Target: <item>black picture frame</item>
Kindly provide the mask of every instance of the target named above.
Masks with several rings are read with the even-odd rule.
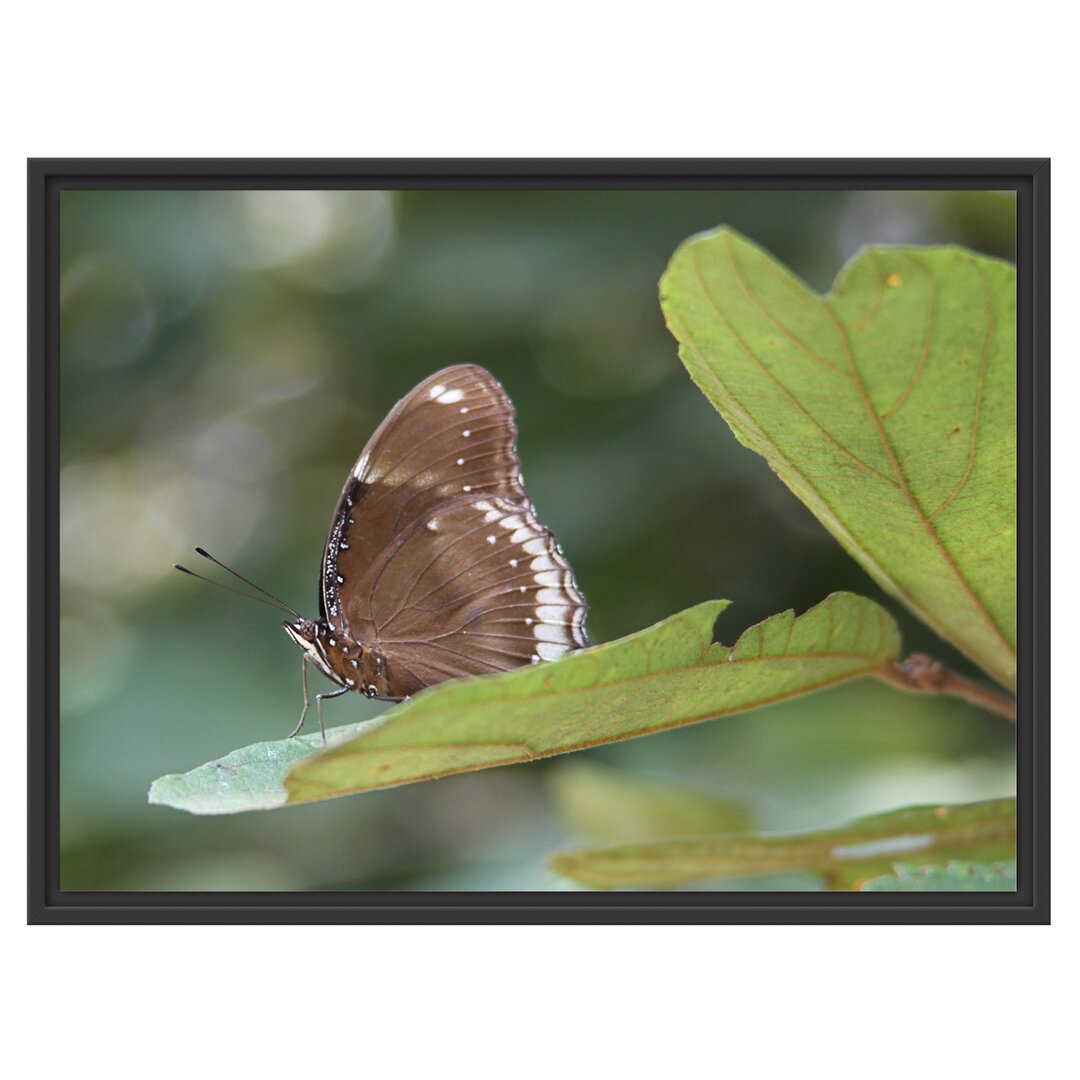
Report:
[[[1049,922],[1049,296],[1049,161],[1045,159],[534,160],[36,159],[28,163],[28,910],[29,923],[438,923],[1045,923]],[[405,893],[64,893],[59,888],[59,208],[61,191],[82,188],[294,188],[298,187],[428,189],[649,188],[1014,190],[1017,196],[1018,348],[1018,507],[1019,681],[1017,743],[1018,886],[1016,893]]]

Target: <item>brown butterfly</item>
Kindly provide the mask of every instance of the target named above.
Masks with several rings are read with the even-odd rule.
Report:
[[[282,625],[303,652],[304,708],[292,736],[300,732],[308,711],[307,666],[309,662],[340,688],[315,696],[323,734],[322,701],[355,690],[370,698],[398,701],[446,679],[500,672],[531,663],[554,660],[588,644],[583,626],[587,605],[554,536],[537,518],[521,477],[512,404],[496,378],[476,365],[457,365],[432,374],[398,402],[372,436],[347,479],[332,518],[322,562],[319,619],[306,620],[264,590],[258,589],[296,617]]]

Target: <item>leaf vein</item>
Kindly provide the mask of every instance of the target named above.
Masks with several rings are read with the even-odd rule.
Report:
[[[861,459],[836,439],[798,400],[788,389],[769,369],[739,334],[727,315],[721,308],[710,290],[702,273],[699,253],[695,248],[693,260],[694,269],[702,294],[743,352],[755,363],[762,372],[784,395],[796,410],[803,415],[822,436],[839,451],[862,469],[876,476],[890,486],[897,486],[895,480],[882,473]],[[775,447],[777,442],[761,428]]]
[[[997,320],[989,287],[981,268],[977,268],[983,286],[987,317],[987,330],[983,346],[978,376],[969,443],[968,459],[965,470],[958,483],[938,508],[928,518],[932,521],[945,510],[946,510],[969,480],[974,465],[982,400],[992,342],[996,334]]]
[[[852,352],[845,328],[829,305],[824,306],[837,328],[866,411],[874,423],[880,440],[896,476],[899,489],[928,537],[961,589],[971,601],[977,614],[1011,655],[1015,657],[1015,651],[1002,631],[975,593],[970,583],[962,573],[913,492],[882,421],[873,407]],[[917,608],[925,622],[948,639],[937,618],[933,616],[920,604]]]
[[[737,280],[745,296],[754,304],[764,317],[782,333],[802,352],[815,363],[831,373],[851,381],[851,374],[834,366],[815,352],[784,325],[763,303],[756,293],[750,288],[739,262],[729,233],[726,238],[730,261]]]
[[[930,284],[930,295],[928,301],[926,317],[926,326],[920,356],[910,381],[891,408],[881,414],[883,420],[892,418],[901,410],[922,378],[927,363],[936,314],[938,289],[937,282],[923,262],[919,261]]]

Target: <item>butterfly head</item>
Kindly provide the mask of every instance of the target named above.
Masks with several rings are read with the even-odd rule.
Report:
[[[360,644],[352,641],[324,620],[297,619],[296,621],[284,621],[282,625],[290,637],[301,649],[312,664],[327,677],[340,685],[351,685],[348,678],[339,670],[344,663],[356,668],[363,650]]]
[[[320,625],[320,620],[298,619],[294,621],[285,620],[282,625],[291,638],[303,649],[308,650],[322,637],[325,624]]]

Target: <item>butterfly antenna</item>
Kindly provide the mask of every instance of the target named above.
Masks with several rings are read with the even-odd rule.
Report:
[[[196,547],[194,551],[202,557],[210,561],[265,596],[274,601],[283,609],[291,613],[298,618],[302,618],[299,614],[272,593],[248,579],[220,561],[201,547]]]
[[[195,547],[196,553],[217,565],[264,596],[256,596],[206,577],[178,564],[173,566],[182,572],[216,586],[270,606],[275,606],[287,612],[297,619],[303,618],[296,611],[273,594],[241,575],[224,564],[200,547]]]

